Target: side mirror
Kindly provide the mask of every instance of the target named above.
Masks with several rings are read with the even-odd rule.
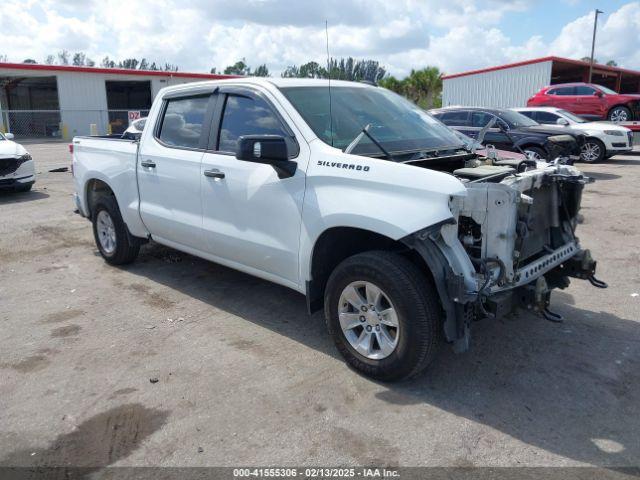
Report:
[[[595,91],[597,92],[594,92],[594,96],[599,97],[597,98],[602,98],[604,96],[603,92],[599,91]]]
[[[567,120],[564,118],[561,117],[556,120],[556,124],[563,126],[568,126],[569,124],[568,120]]]
[[[4,135],[7,140],[13,140],[14,138],[14,134],[12,133],[5,133]]]
[[[245,135],[238,138],[236,157],[238,160],[271,165],[276,170],[279,178],[287,178],[293,176],[297,168],[297,163],[289,160],[288,155],[288,148],[284,137],[276,135]]]

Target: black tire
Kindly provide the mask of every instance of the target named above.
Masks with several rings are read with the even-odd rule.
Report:
[[[443,315],[433,281],[422,272],[411,262],[401,255],[383,251],[371,251],[349,257],[337,266],[329,278],[325,292],[325,314],[329,331],[337,348],[348,364],[360,373],[381,381],[396,381],[412,377],[423,371],[434,358],[442,341]],[[390,355],[379,360],[374,360],[366,357],[355,350],[348,341],[340,325],[338,314],[339,303],[342,292],[350,283],[364,280],[373,283],[385,292],[397,312],[399,326],[398,343]]]
[[[14,187],[14,191],[17,192],[28,192],[32,189],[33,183],[28,183],[30,184],[25,184],[19,185]]]
[[[629,108],[622,106],[614,106],[609,112],[607,116],[608,120],[616,122],[627,121],[632,120],[631,112]]]
[[[605,158],[606,152],[606,148],[603,142],[595,138],[587,138],[584,144],[581,149],[580,160],[585,163],[596,163],[601,161]],[[587,156],[587,149],[590,148],[595,149],[590,152],[595,153],[596,149],[598,152],[597,156]]]
[[[92,213],[92,219],[94,238],[99,251],[106,262],[112,265],[120,265],[130,263],[137,257],[142,241],[138,239],[130,234],[121,216],[115,197],[111,196],[102,196],[97,200]],[[98,229],[98,216],[101,211],[105,211],[113,223],[116,241],[114,250],[110,252],[105,250],[99,238]]]
[[[527,147],[523,147],[523,151],[535,153],[539,158],[541,160],[547,160],[548,158],[548,154],[543,148],[535,146],[529,146]]]

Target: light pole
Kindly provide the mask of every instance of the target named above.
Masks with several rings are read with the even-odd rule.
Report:
[[[604,12],[597,9],[596,8],[595,13],[593,33],[591,53],[590,59],[589,76],[588,83],[592,83],[592,75],[594,59],[594,54],[596,34],[598,15]]]

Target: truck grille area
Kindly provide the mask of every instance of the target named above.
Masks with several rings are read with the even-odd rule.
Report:
[[[5,176],[14,173],[19,167],[23,162],[22,158],[18,158],[12,157],[14,158],[0,158],[0,176]]]
[[[553,197],[556,193],[553,185],[549,184],[542,187],[531,190],[526,193],[533,198],[533,204],[529,205],[521,205],[519,211],[519,222],[517,231],[520,243],[520,247],[519,260],[523,261],[528,259],[542,251],[544,247],[550,245],[550,228],[558,222],[554,220],[554,205],[557,205]]]

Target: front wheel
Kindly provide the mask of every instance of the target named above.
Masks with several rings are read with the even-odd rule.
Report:
[[[131,262],[137,257],[141,243],[137,238],[131,236],[122,218],[115,198],[111,196],[104,196],[99,199],[93,209],[93,214],[92,218],[94,238],[99,251],[102,256],[109,264],[116,265],[126,264]]]
[[[623,122],[631,120],[631,111],[627,107],[621,106],[616,106],[610,111],[608,115],[608,119],[613,122]]]
[[[355,255],[343,261],[330,276],[325,293],[325,313],[330,333],[339,351],[351,367],[370,377],[385,381],[395,381],[415,376],[427,367],[434,358],[441,340],[443,318],[433,282],[411,262],[399,254],[381,251],[374,251]]]
[[[601,161],[605,158],[606,153],[606,149],[604,144],[599,140],[592,138],[586,140],[581,149],[580,157],[583,162],[588,163],[595,163]]]

